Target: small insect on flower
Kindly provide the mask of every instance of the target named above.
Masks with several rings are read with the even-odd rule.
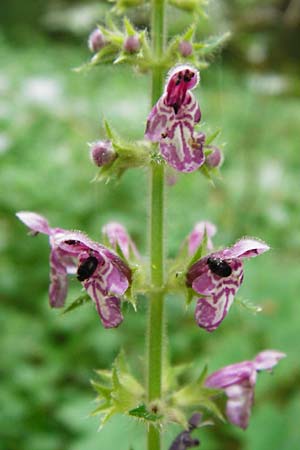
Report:
[[[226,414],[229,422],[243,429],[247,428],[249,423],[252,407],[254,403],[254,393],[257,377],[257,373],[263,370],[270,372],[277,365],[280,360],[286,356],[285,354],[276,350],[266,350],[261,352],[252,360],[248,360],[238,363],[226,366],[208,376],[205,382],[205,387],[224,390],[227,397],[226,408]]]
[[[230,276],[232,272],[232,270],[229,264],[224,260],[220,258],[212,257],[208,257],[207,262],[208,265],[211,271],[217,275],[224,278]]]
[[[98,265],[98,261],[96,257],[92,256],[90,256],[81,264],[80,264],[77,270],[77,278],[79,281],[83,281],[91,277],[95,271]]]
[[[210,332],[214,331],[219,326],[226,316],[234,300],[236,294],[243,281],[243,259],[252,258],[265,252],[269,249],[268,245],[258,239],[245,237],[236,242],[232,247],[228,247],[203,257],[197,261],[188,269],[186,281],[188,287],[191,287],[199,296],[196,307],[195,314],[195,318],[198,325]]]

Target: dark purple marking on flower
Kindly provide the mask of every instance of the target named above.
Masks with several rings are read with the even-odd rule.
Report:
[[[93,256],[89,256],[85,261],[80,264],[77,270],[77,279],[82,282],[83,281],[91,277],[95,271],[98,265],[98,260],[97,258]]]
[[[165,103],[168,107],[169,106],[173,107],[175,114],[178,114],[180,107],[185,103],[187,91],[193,88],[197,82],[197,72],[193,69],[187,67],[174,73],[170,78],[167,85]]]
[[[80,241],[72,239],[71,239],[64,241],[66,244],[71,245],[80,245],[81,243]]]
[[[286,356],[284,353],[273,350],[267,350],[258,354],[254,360],[246,361],[226,366],[208,376],[205,382],[205,387],[225,390],[224,391],[227,397],[226,414],[229,422],[243,429],[247,429],[254,400],[254,390],[257,378],[257,372],[260,370],[271,370],[282,358]]]
[[[232,274],[232,270],[230,266],[226,261],[221,259],[221,258],[212,257],[208,257],[207,262],[208,265],[211,271],[217,275],[221,277],[228,277]]]

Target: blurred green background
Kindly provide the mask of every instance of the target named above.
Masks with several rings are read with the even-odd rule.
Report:
[[[147,172],[129,170],[119,184],[102,185],[90,183],[96,171],[89,160],[87,143],[104,136],[101,124],[104,115],[126,137],[142,138],[149,107],[150,77],[134,74],[126,67],[111,68],[103,66],[83,76],[70,70],[89,58],[86,42],[89,31],[103,18],[107,7],[105,3],[3,0],[1,4],[0,67],[0,292],[0,355],[0,450],[92,450],[97,449],[140,450],[144,448],[143,428],[118,416],[102,432],[97,432],[98,419],[87,417],[94,406],[90,383],[94,368],[108,368],[121,346],[125,348],[133,367],[138,371],[144,350],[147,300],[141,299],[137,315],[126,307],[124,324],[117,330],[104,330],[91,304],[63,317],[48,307],[48,243],[45,237],[29,238],[23,225],[16,220],[15,211],[32,210],[46,215],[52,226],[82,229],[95,239],[99,239],[101,226],[108,220],[119,220],[127,226],[142,251],[146,252],[147,204]],[[299,276],[300,233],[299,158],[299,56],[300,9],[298,0],[212,1],[208,9],[210,19],[200,21],[200,35],[231,30],[234,36],[226,48],[203,74],[201,84],[196,93],[201,105],[206,131],[223,128],[217,144],[224,144],[225,160],[221,179],[214,188],[198,174],[181,177],[176,185],[168,189],[168,223],[167,246],[169,255],[175,254],[182,240],[198,220],[210,220],[218,226],[216,246],[229,245],[243,235],[257,236],[268,242],[273,249],[259,258],[246,262],[244,283],[240,291],[241,296],[263,306],[263,311],[255,317],[236,303],[220,328],[211,335],[195,327],[192,306],[186,311],[182,299],[171,297],[167,299],[170,358],[174,364],[194,360],[199,370],[207,362],[211,372],[224,365],[251,358],[264,348],[275,348],[289,354],[272,375],[259,375],[256,391],[256,402],[248,430],[243,432],[230,425],[219,425],[198,433],[206,450],[300,450],[299,418],[300,414],[300,394],[299,331],[300,327]],[[171,33],[184,29],[189,21],[186,14],[171,9]],[[147,25],[147,8],[130,15],[140,27]],[[178,430],[175,426],[164,434],[165,450]],[[69,302],[79,294],[78,282],[71,279]]]

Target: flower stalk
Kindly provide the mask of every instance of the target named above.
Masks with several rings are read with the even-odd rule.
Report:
[[[148,355],[147,380],[148,399],[149,403],[161,398],[162,384],[162,365],[163,343],[164,321],[164,295],[159,288],[162,288],[164,283],[164,166],[161,164],[154,163],[151,165],[150,180],[150,215],[149,219],[150,223],[150,276],[151,284],[154,288],[158,288],[150,297],[147,341]],[[152,0],[152,45],[154,54],[158,61],[161,57],[163,53],[165,41],[165,0]],[[152,73],[152,88],[151,101],[152,105],[156,103],[162,93],[163,83],[163,69],[159,67],[155,67]],[[147,442],[148,450],[160,450],[161,446],[159,429],[152,425],[148,427]]]

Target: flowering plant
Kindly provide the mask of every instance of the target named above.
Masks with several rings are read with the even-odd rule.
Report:
[[[226,420],[217,398],[225,394],[227,400],[225,410],[228,421],[241,428],[247,428],[253,402],[257,372],[272,369],[285,354],[276,350],[266,350],[259,353],[254,359],[227,366],[208,376],[206,367],[195,380],[192,376],[180,377],[187,368],[172,367],[164,356],[166,352],[164,299],[168,292],[174,291],[189,304],[196,295],[195,319],[198,326],[208,332],[214,332],[219,328],[232,305],[244,277],[244,260],[260,255],[269,250],[269,246],[258,238],[243,237],[230,247],[215,250],[213,240],[218,228],[207,220],[198,222],[184,241],[174,261],[165,261],[164,240],[165,181],[167,169],[178,174],[196,172],[212,179],[218,172],[223,160],[222,151],[212,143],[218,132],[209,136],[200,128],[201,112],[195,91],[200,81],[200,69],[208,67],[207,57],[228,38],[228,34],[201,43],[195,40],[197,17],[203,12],[199,2],[184,0],[173,0],[169,2],[181,9],[193,12],[196,21],[187,31],[166,43],[165,0],[152,0],[151,38],[145,30],[140,31],[125,17],[121,28],[110,19],[105,26],[95,28],[89,36],[88,45],[93,55],[90,61],[79,69],[93,68],[101,64],[129,64],[142,73],[150,72],[152,81],[151,106],[144,134],[140,140],[133,142],[121,136],[104,121],[106,136],[90,144],[90,158],[99,171],[94,181],[108,181],[121,177],[126,170],[134,168],[147,168],[150,179],[149,243],[149,258],[143,258],[123,225],[113,221],[102,227],[102,243],[91,239],[84,232],[50,227],[48,221],[38,213],[21,211],[16,215],[29,229],[31,235],[47,234],[50,245],[50,280],[49,297],[51,306],[69,312],[89,300],[93,301],[103,326],[108,329],[120,326],[126,314],[122,306],[127,300],[136,308],[138,294],[146,295],[148,303],[148,326],[145,364],[147,380],[139,380],[132,372],[122,350],[113,363],[111,370],[97,370],[97,378],[92,383],[97,395],[97,407],[93,414],[100,414],[102,427],[114,414],[122,413],[146,424],[148,450],[161,450],[161,431],[172,422],[180,425],[183,430],[170,444],[170,450],[182,450],[200,445],[199,439],[190,434],[205,425],[216,425],[217,420]],[[75,276],[85,293],[66,307],[68,276]],[[140,1],[116,0],[112,13],[123,14],[128,8],[140,6]],[[168,71],[164,89],[162,80]]]

